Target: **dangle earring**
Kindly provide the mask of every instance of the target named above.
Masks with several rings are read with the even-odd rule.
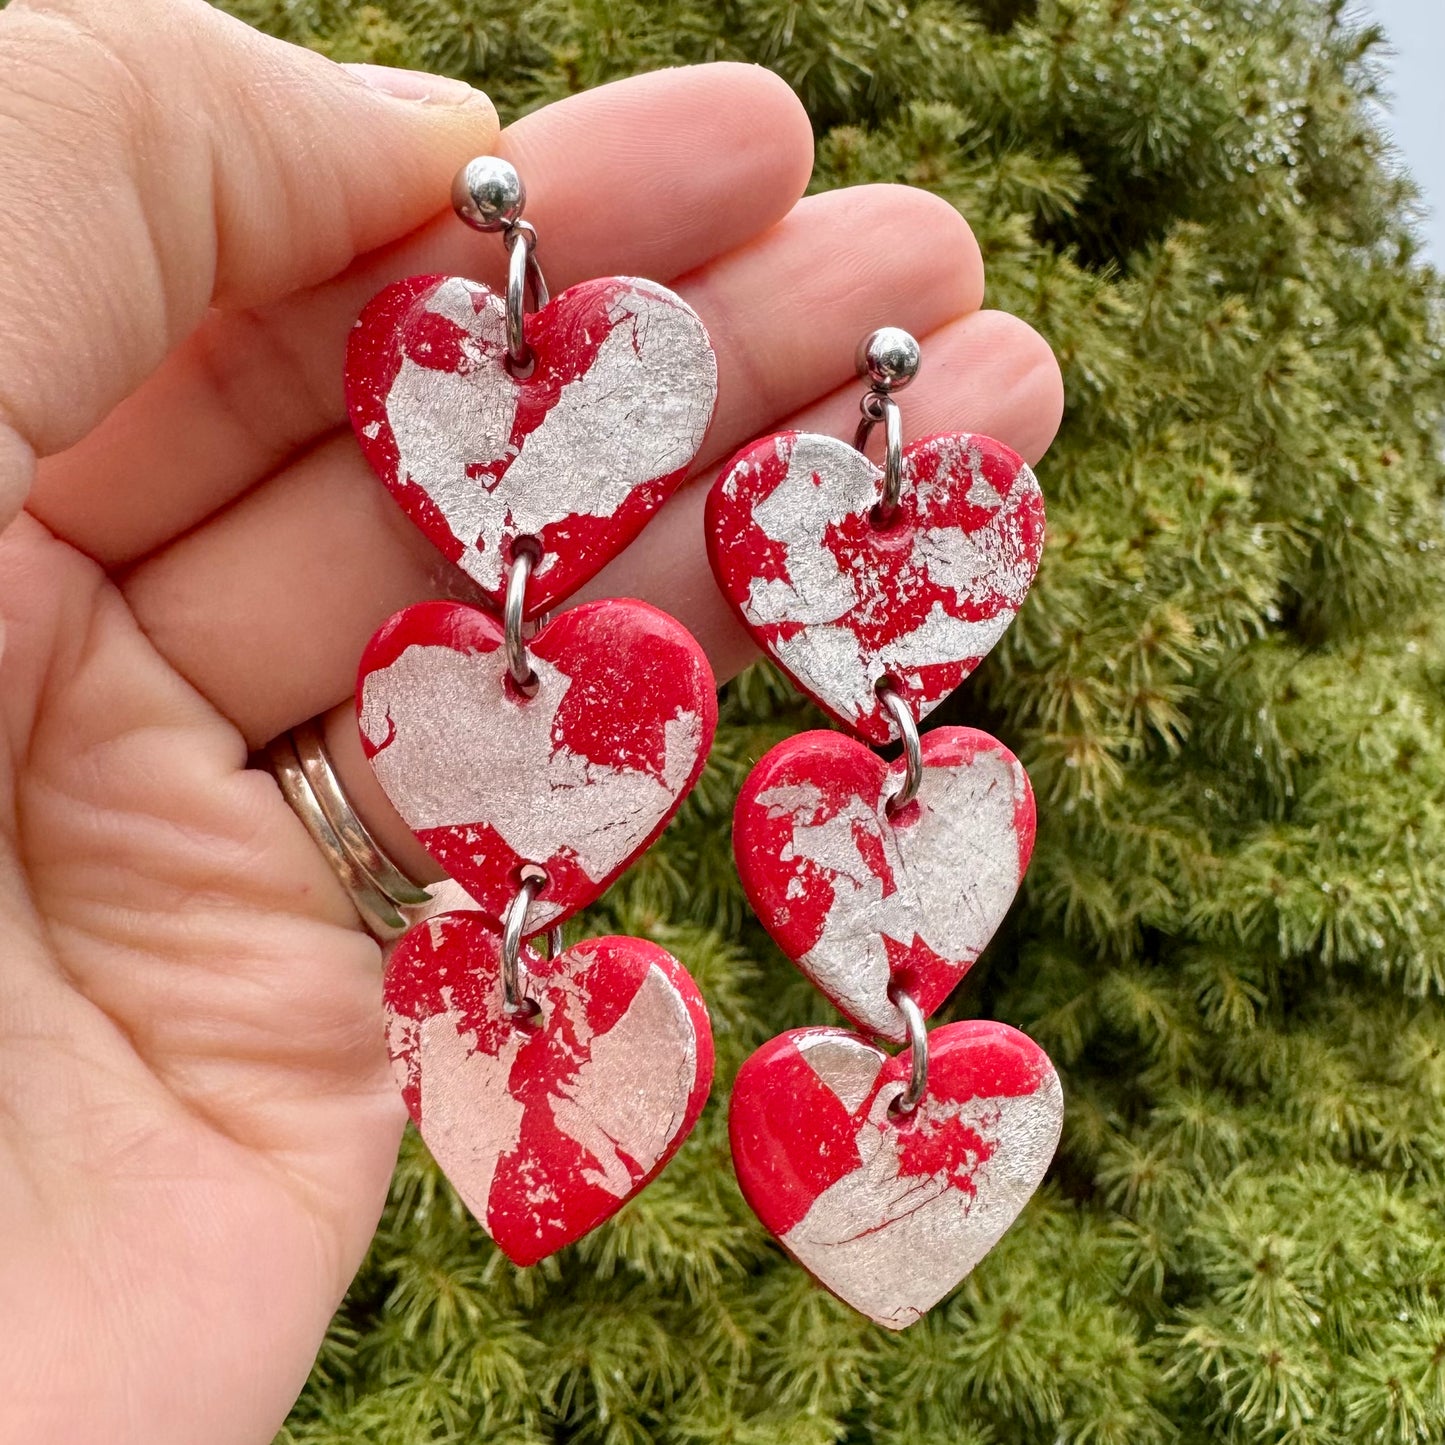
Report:
[[[867,743],[903,743],[895,763],[836,731],[809,731],[774,746],[749,773],[736,804],[733,850],[748,902],[783,951],[859,1030],[796,1028],[767,1043],[743,1064],[734,1087],[728,1124],[743,1196],[792,1257],[844,1301],[889,1329],[909,1326],[959,1282],[1006,1231],[1043,1178],[1060,1135],[1063,1096],[1050,1060],[1029,1038],[1004,1024],[973,1019],[927,1031],[925,1022],[961,980],[1003,919],[1025,872],[1034,840],[1034,798],[1022,765],[998,740],[970,727],[939,727],[920,738],[917,723],[974,669],[1014,618],[1035,574],[1043,546],[1043,501],[1031,468],[995,439],[968,433],[935,434],[904,447],[897,393],[917,375],[921,350],[908,333],[885,327],[860,347],[860,370],[870,381],[854,446],[825,435],[785,432],[756,441],[734,457],[707,497],[708,553],[721,589],[747,630],[805,694]],[[886,437],[881,470],[862,450],[878,425]],[[875,1039],[908,1045],[891,1058]]]
[[[490,609],[441,599],[404,608],[377,631],[361,659],[355,700],[364,750],[386,795],[426,849],[476,904],[413,926],[390,954],[384,984],[389,1056],[410,1113],[431,1152],[483,1227],[516,1264],[534,1264],[606,1220],[660,1171],[696,1122],[710,1086],[714,1051],[706,1008],[687,970],[657,945],[629,937],[592,938],[561,951],[558,925],[596,898],[659,834],[701,773],[716,725],[715,683],[701,647],[677,621],[639,600],[603,599],[544,616],[626,546],[680,482],[703,440],[716,400],[716,361],[703,323],[677,295],[649,281],[614,276],[581,282],[549,300],[518,174],[506,161],[475,159],[458,175],[452,200],[463,221],[504,238],[509,265],[505,295],[464,277],[429,275],[401,279],[372,299],[355,325],[346,360],[347,405],[364,454],[411,519],[471,580]],[[545,952],[526,941],[549,932]]]

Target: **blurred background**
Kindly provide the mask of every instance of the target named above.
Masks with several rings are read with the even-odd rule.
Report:
[[[1406,164],[1422,190],[1428,213],[1423,219],[1429,257],[1436,267],[1445,266],[1445,89],[1440,82],[1439,67],[1445,52],[1445,0],[1369,0],[1369,10],[1385,30],[1390,40],[1387,128],[1392,132]]]

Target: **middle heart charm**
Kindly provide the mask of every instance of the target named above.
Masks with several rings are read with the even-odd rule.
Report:
[[[1044,545],[1044,505],[1034,473],[1015,452],[989,437],[965,433],[928,436],[902,449],[898,511],[885,523],[876,515],[884,473],[858,449],[830,436],[784,431],[738,452],[707,497],[707,544],[720,587],[747,630],[799,687],[837,720],[877,744],[896,736],[877,689],[886,681],[920,720],[967,677],[1006,631],[1032,583]]]
[[[508,362],[506,300],[488,287],[462,277],[422,274],[389,285],[367,305],[353,331],[346,359],[346,400],[362,452],[405,511],[446,557],[465,571],[493,604],[500,607],[515,543],[526,537],[541,551],[527,591],[526,616],[535,617],[575,590],[632,541],[683,478],[698,451],[712,417],[717,391],[717,362],[704,324],[680,297],[655,282],[611,276],[578,283],[525,318],[531,369],[524,374]]]
[[[1033,850],[1035,803],[1026,772],[1011,752],[988,734],[969,728],[936,728],[921,739],[922,774],[916,800],[892,812],[889,803],[904,774],[904,759],[890,764],[857,742],[825,730],[802,733],[775,746],[752,769],[739,796],[734,819],[734,848],[739,874],[751,906],[774,940],[840,1011],[868,1032],[902,1043],[908,1037],[905,1020],[890,996],[890,985],[904,988],[926,1018],[947,998],[989,942],[1015,897]]]
[[[495,925],[515,896],[526,864],[542,869],[547,878],[528,915],[527,935],[546,930],[594,900],[656,838],[695,782],[705,763],[717,720],[716,692],[706,657],[682,624],[644,602],[608,598],[571,607],[540,629],[527,646],[537,685],[528,696],[509,677],[502,623],[479,609],[446,600],[416,604],[395,615],[373,637],[361,659],[356,698],[363,748],[386,795],[421,843]]]

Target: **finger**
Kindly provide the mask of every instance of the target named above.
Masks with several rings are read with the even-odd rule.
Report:
[[[679,289],[707,323],[719,357],[719,400],[714,420],[693,470],[698,474],[776,420],[826,392],[853,374],[858,338],[878,326],[891,323],[923,333],[980,307],[984,291],[984,262],[970,227],[952,206],[926,191],[897,185],[863,185],[808,197],[782,226],[724,262],[684,279]]]
[[[341,371],[346,339],[358,312],[376,290],[406,274],[457,272],[501,283],[504,252],[499,241],[464,228],[448,211],[404,243],[363,259],[337,278],[269,307],[215,314],[150,380],[79,444],[42,466],[29,506],[53,531],[112,568],[128,564],[192,527],[345,419]],[[516,164],[528,187],[527,217],[538,227],[548,281],[555,291],[585,276],[619,273],[670,279],[746,241],[781,218],[801,195],[812,167],[812,135],[805,112],[785,84],[758,66],[719,64],[648,74],[569,98],[508,126],[495,149]],[[429,197],[434,210],[446,202],[448,187]]]
[[[137,569],[123,584],[142,624],[169,659],[257,742],[346,696],[360,650],[373,629],[394,609],[425,596],[457,594],[461,577],[439,557],[357,462],[349,444],[322,448],[213,523]],[[777,428],[792,410],[848,381],[857,336],[887,318],[924,332],[977,294],[977,283],[959,279],[959,223],[929,201],[912,206],[885,187],[877,197],[879,215],[860,240],[827,224],[828,197],[812,198],[763,244],[718,266],[735,270],[732,280],[709,275],[715,306],[731,291],[752,323],[718,327],[722,381],[749,375],[751,406],[730,408],[727,430],[711,439],[714,461],[758,432]],[[726,676],[741,654],[734,624],[711,584],[694,500],[687,493],[671,502],[644,535],[596,586],[653,599],[691,627]],[[971,377],[963,399],[983,417],[997,416],[1028,441],[1057,421],[1021,423],[1012,394],[1016,389],[1014,345],[1040,350],[1058,383],[1053,359],[1026,327],[1009,343],[989,321],[979,343],[966,326],[946,329],[911,397],[910,418],[946,410],[958,426],[961,413],[943,405],[954,383],[957,353],[970,363],[981,353],[999,382],[997,398],[986,374]],[[812,275],[764,294],[792,297],[799,311],[754,307],[759,276],[766,276],[768,255],[795,247],[815,258]],[[857,385],[849,381],[826,403],[828,428],[848,436],[856,419]],[[929,223],[939,225],[945,244],[930,244]],[[876,266],[871,283],[859,279],[858,266]],[[665,526],[660,547],[649,535]]]
[[[10,6],[0,20],[0,255],[0,427],[20,437],[1,447],[0,508],[17,504],[31,454],[47,455],[75,442],[147,375],[213,304],[258,305],[334,274],[355,255],[403,234],[424,220],[455,167],[496,135],[495,113],[486,98],[454,82],[438,86],[428,102],[392,96],[319,56],[262,35],[199,0],[130,0],[124,5],[51,0]]]

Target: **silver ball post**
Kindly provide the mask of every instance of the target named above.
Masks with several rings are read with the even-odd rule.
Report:
[[[877,392],[888,393],[902,389],[915,378],[921,363],[921,349],[917,340],[907,332],[897,327],[883,327],[870,334],[860,343],[857,360],[858,371]]]
[[[506,231],[520,219],[525,205],[526,193],[524,184],[516,169],[508,162],[498,157],[482,156],[469,161],[457,174],[452,184],[452,204],[458,216],[472,228],[485,232]]]

